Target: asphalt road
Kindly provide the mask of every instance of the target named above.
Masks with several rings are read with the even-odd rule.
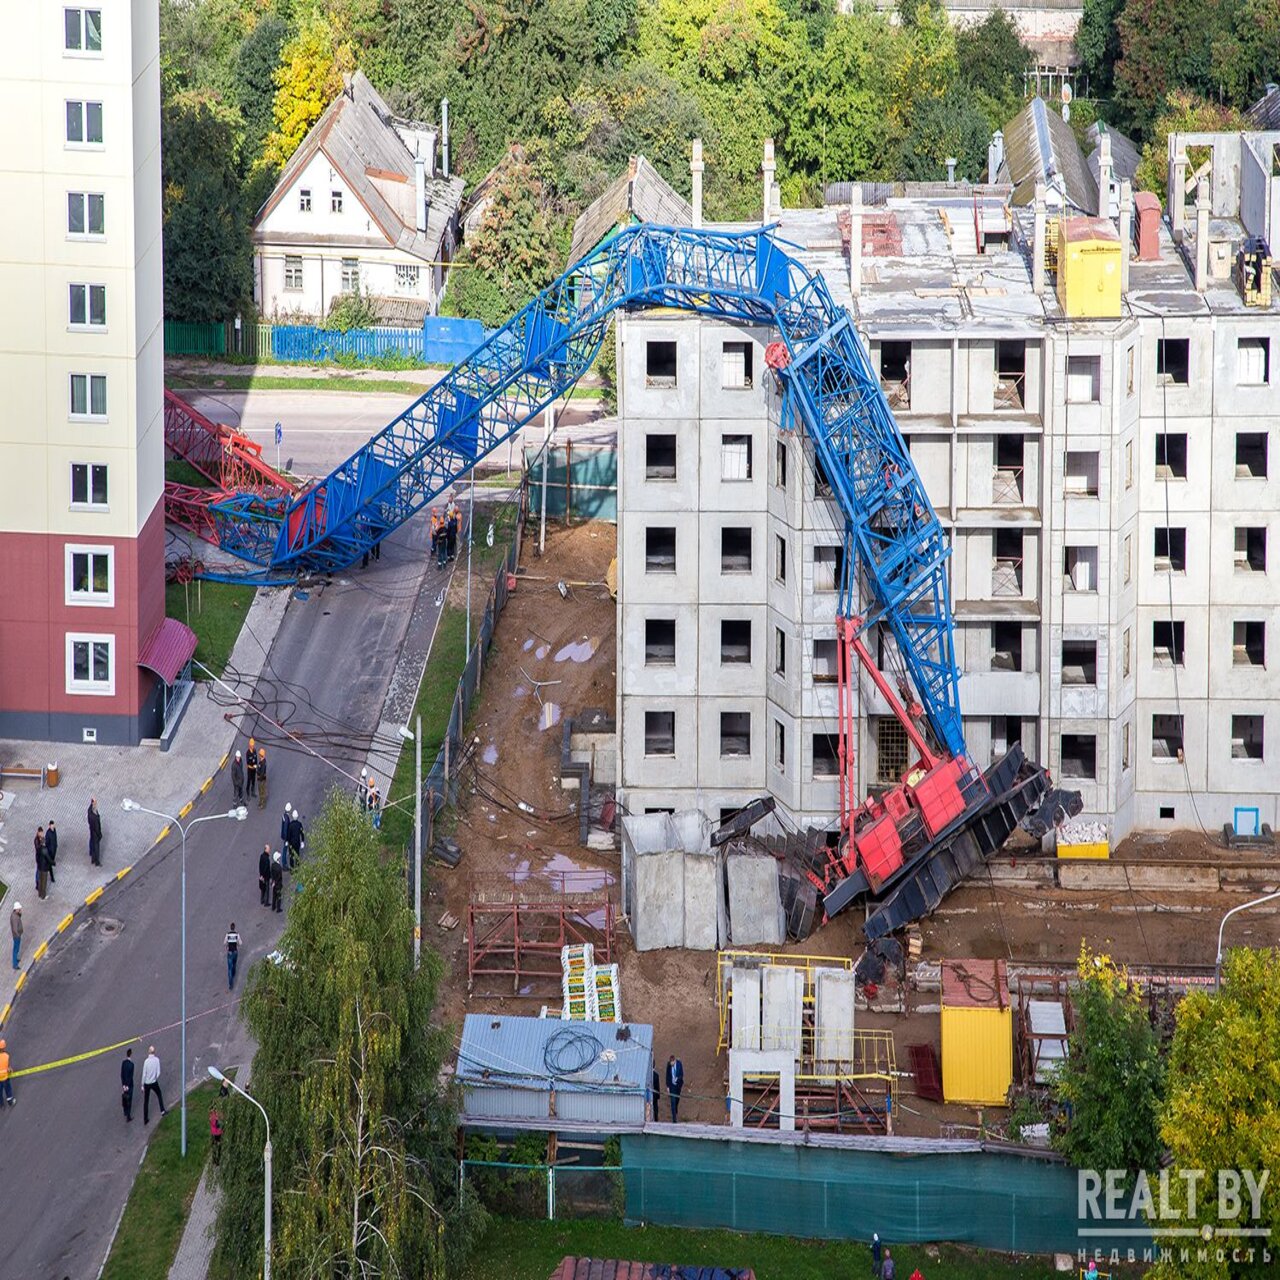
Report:
[[[150,1042],[158,1046],[166,1104],[173,1110],[179,1103],[180,854],[176,838],[148,857],[148,865],[107,893],[37,968],[4,1030],[16,1070],[140,1036],[133,1123],[124,1123],[119,1100],[119,1052],[15,1081],[16,1106],[0,1114],[0,1280],[93,1280],[134,1178],[147,1133],[142,1124],[141,1061]],[[437,614],[434,576],[414,609],[427,561],[421,518],[387,540],[380,560],[290,604],[256,694],[260,706],[349,770],[363,757],[348,739],[375,730],[399,650],[410,627],[430,634]],[[212,822],[195,827],[188,841],[188,1078],[193,1084],[207,1077],[207,1066],[246,1062],[250,1052],[233,997],[227,988],[223,937],[232,918],[242,936],[241,971],[274,948],[285,918],[258,905],[257,856],[265,841],[278,846],[280,813],[286,800],[314,816],[331,786],[345,781],[333,768],[286,744],[278,731],[260,720],[258,737],[268,744],[270,796],[264,811],[252,806],[246,823]],[[225,772],[190,816],[224,811],[233,801]],[[107,839],[123,839],[124,824],[139,820],[118,811],[118,799],[103,811]],[[205,1112],[189,1111],[189,1133],[208,1121]]]
[[[405,396],[380,392],[310,391],[228,391],[190,390],[177,393],[212,420],[228,423],[263,445],[266,460],[275,465],[274,425],[280,421],[283,432],[281,463],[293,462],[293,470],[322,476],[342,462],[412,403]],[[615,443],[617,427],[612,420],[599,421],[597,400],[572,403],[557,418],[556,441]],[[495,464],[504,463],[510,455],[518,467],[521,444],[518,438],[509,446],[500,446],[491,457]],[[533,448],[541,445],[544,429],[541,417],[519,435]]]

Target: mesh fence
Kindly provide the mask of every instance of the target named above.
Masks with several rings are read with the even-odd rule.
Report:
[[[625,1196],[622,1169],[612,1167],[526,1165],[468,1159],[462,1162],[461,1175],[490,1212],[506,1217],[547,1219],[622,1218]]]

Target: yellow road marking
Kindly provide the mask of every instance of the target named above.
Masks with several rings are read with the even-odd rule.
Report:
[[[200,786],[200,794],[205,794],[213,784],[213,777],[211,776]]]
[[[120,870],[116,875],[115,879],[118,881],[125,877],[132,869],[132,865],[129,865]]]
[[[3,1010],[0,1010],[0,1026],[6,1021],[12,1006],[12,1002],[9,1002],[4,1005]]]
[[[192,801],[183,806],[179,811],[178,819],[184,819],[191,811],[194,806],[194,801]]]
[[[171,832],[171,825],[166,825],[160,832],[156,838],[155,844],[161,843]]]
[[[57,932],[60,933],[70,926],[74,918],[74,913],[68,913],[62,920],[57,928]]]
[[[15,994],[21,990],[25,982],[28,971],[25,971],[20,974],[15,984]]]
[[[46,953],[48,949],[48,942],[47,940],[38,946],[33,954],[32,963],[39,961]]]
[[[84,905],[87,906],[91,905],[101,897],[105,888],[101,886],[86,897]]]

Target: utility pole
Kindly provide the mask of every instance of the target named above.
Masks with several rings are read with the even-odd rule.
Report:
[[[420,966],[422,923],[422,743],[421,715],[416,716],[415,751],[415,858],[414,883],[415,897],[414,966],[416,972]]]
[[[546,426],[542,456],[542,481],[539,544],[539,557],[544,553],[545,547],[548,475],[551,442],[553,438],[555,426],[555,409],[553,401],[544,411]]]

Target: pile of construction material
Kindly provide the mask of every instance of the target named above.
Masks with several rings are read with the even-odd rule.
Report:
[[[1058,844],[1075,845],[1102,844],[1108,841],[1109,835],[1107,823],[1100,821],[1087,821],[1075,820],[1063,824],[1057,831],[1057,840]]]
[[[777,945],[786,941],[786,926],[779,884],[779,862],[773,855],[743,839],[720,848],[712,847],[712,821],[699,810],[688,810],[670,814],[631,815],[622,819],[622,901],[637,951],[679,947],[711,951],[729,945]]]
[[[561,950],[563,1002],[561,1020],[621,1023],[620,983],[619,970],[617,964],[599,965],[594,964],[594,949],[591,943],[564,946]]]

